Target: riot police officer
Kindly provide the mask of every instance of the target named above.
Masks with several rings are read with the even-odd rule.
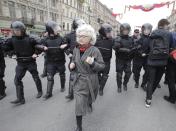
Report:
[[[133,51],[134,42],[132,38],[129,35],[131,28],[129,24],[127,23],[122,23],[120,27],[120,36],[119,36],[115,39],[115,43],[114,47],[116,54],[116,70],[117,74],[116,74],[118,90],[119,94],[121,92],[122,84],[122,77],[124,71],[125,73],[123,84],[123,87],[126,92],[127,90],[127,85],[129,81],[131,74],[131,63]]]
[[[135,29],[132,37],[134,40],[134,42],[139,40],[140,38],[140,34],[139,29]]]
[[[17,61],[16,72],[14,83],[15,82],[16,89],[17,99],[11,102],[13,104],[24,104],[25,102],[23,87],[23,83],[22,80],[26,73],[26,71],[29,71],[31,74],[33,78],[37,88],[38,92],[36,98],[40,98],[42,95],[42,86],[41,81],[38,74],[36,60],[37,56],[39,52],[37,51],[35,47],[39,44],[39,41],[32,37],[26,34],[26,29],[25,25],[21,22],[20,21],[16,21],[12,23],[11,26],[13,32],[13,36],[5,41],[4,46],[3,44],[3,49],[6,51],[14,50],[16,54],[17,58],[16,57]]]
[[[99,35],[97,39],[97,41],[95,45],[97,47],[98,47],[103,57],[103,59],[105,63],[105,68],[100,72],[99,73],[99,84],[100,82],[99,95],[102,96],[103,94],[103,90],[105,85],[107,81],[109,76],[110,66],[112,55],[112,50],[114,43],[112,36],[112,26],[109,24],[106,23],[102,25],[101,26],[99,30]]]
[[[63,38],[58,34],[61,29],[57,23],[53,21],[48,21],[46,24],[46,30],[48,33],[48,37],[45,38],[45,40],[42,40],[42,45],[39,45],[38,48],[41,49],[46,52],[46,57],[47,63],[46,61],[47,71],[47,80],[48,80],[47,84],[47,88],[46,95],[45,94],[44,98],[47,99],[51,97],[52,97],[52,92],[54,84],[54,77],[57,72],[59,72],[60,77],[61,91],[62,92],[66,91],[65,90],[65,80],[66,82],[65,73],[65,69],[66,71],[65,64],[65,58],[64,47],[65,49],[67,45],[63,43]]]
[[[5,89],[6,89],[5,82],[3,79],[5,70],[5,63],[4,56],[1,46],[0,47],[0,100],[1,100],[6,96]],[[1,40],[0,43],[1,45]]]
[[[68,50],[67,48],[66,52],[70,59],[70,63],[72,59],[73,50],[75,47],[77,43],[76,42],[76,29],[80,26],[84,24],[86,24],[84,20],[79,18],[75,18],[73,21],[72,26],[73,31],[66,35],[64,39],[68,45]],[[70,71],[70,75],[69,86],[68,96],[67,94],[66,99],[72,100],[73,98],[73,87],[72,89],[73,85],[72,86],[73,78],[72,80],[73,76],[73,71]]]
[[[141,37],[135,44],[136,47],[139,48],[135,54],[135,56],[133,60],[133,69],[135,84],[135,88],[138,88],[139,84],[140,73],[142,68],[144,69],[145,73],[144,73],[142,82],[141,86],[145,91],[145,86],[146,88],[148,74],[147,69],[147,55],[150,41],[150,37],[149,36],[152,30],[152,25],[150,23],[146,23],[142,25],[141,32],[142,32]]]

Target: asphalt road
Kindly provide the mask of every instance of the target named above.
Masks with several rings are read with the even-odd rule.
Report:
[[[83,118],[83,125],[84,131],[176,131],[176,105],[168,103],[163,100],[163,96],[168,94],[168,87],[161,82],[162,89],[157,89],[154,95],[151,108],[146,108],[144,103],[145,97],[145,92],[141,88],[135,89],[134,84],[132,77],[128,85],[128,91],[120,94],[117,93],[115,66],[114,58],[113,60],[109,78],[104,91],[104,96],[102,97],[99,96],[94,104],[94,109],[93,113],[89,114]],[[24,78],[24,91],[25,95],[26,103],[25,105],[17,106],[10,104],[10,101],[16,99],[16,95],[14,83],[14,79],[16,62],[12,59],[6,58],[6,65],[7,65],[5,78],[7,87],[7,97],[0,102],[0,131],[74,131],[76,123],[75,118],[74,107],[75,109],[74,101],[69,102],[64,98],[67,94],[67,90],[63,93],[60,92],[60,82],[58,74],[55,77],[55,83],[53,93],[53,97],[45,102],[42,98],[37,100],[35,97],[37,91],[31,76],[28,72]],[[38,65],[38,69],[41,75],[43,64],[43,58],[41,57],[37,59]],[[46,85],[47,81],[45,77],[42,81],[43,87],[44,92],[46,92]],[[69,74],[67,70],[67,81],[66,86],[68,90],[68,82]]]

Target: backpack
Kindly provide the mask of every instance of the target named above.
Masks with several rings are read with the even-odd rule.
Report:
[[[152,38],[151,43],[150,42],[151,49],[149,54],[149,58],[153,60],[167,60],[169,57],[169,42],[167,41],[167,37],[166,35],[168,34],[163,34],[163,36],[159,36],[155,38]]]

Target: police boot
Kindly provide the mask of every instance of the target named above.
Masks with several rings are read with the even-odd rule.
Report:
[[[66,82],[65,78],[65,74],[61,75],[60,76],[61,89],[60,91],[63,92],[65,91],[65,80]]]
[[[121,91],[122,86],[121,88],[122,84],[122,73],[117,73],[116,76],[117,83],[118,91],[117,89],[118,93],[121,93],[122,89]]]
[[[34,79],[37,89],[38,93],[36,96],[36,98],[40,98],[43,94],[41,80],[38,78],[40,77]]]
[[[23,87],[21,86],[17,86],[16,89],[17,99],[13,101],[10,102],[13,104],[25,104],[24,94]]]
[[[6,93],[2,94],[0,94],[0,100],[1,100],[6,97]]]
[[[108,76],[107,75],[103,75],[101,80],[100,81],[99,95],[102,96],[103,96],[103,91],[108,78]]]
[[[0,100],[2,100],[5,96],[6,98],[5,88],[6,90],[5,82],[2,80],[0,80]]]
[[[82,131],[82,116],[76,116],[77,126],[76,130],[74,131]]]
[[[127,91],[127,84],[123,84],[123,87],[124,91]]]
[[[136,82],[135,84],[135,88],[138,88],[139,86],[139,82]]]
[[[161,88],[161,86],[162,85],[158,84],[157,88]]]
[[[69,92],[67,96],[64,98],[71,100],[75,99],[74,98],[73,91],[73,85],[72,87],[73,79],[75,79],[71,77],[74,75],[70,74],[69,87]]]
[[[166,101],[171,103],[174,104],[175,104],[176,100],[175,98],[168,96],[164,96],[165,97],[163,97],[165,101],[166,99]]]
[[[52,98],[52,91],[54,83],[54,81],[48,81],[47,86],[47,91],[44,97],[42,98],[49,99],[51,96]]]
[[[130,72],[129,72],[125,74],[123,85],[124,91],[127,91],[127,84],[129,81],[131,74]],[[135,77],[135,79],[136,79],[136,78]]]
[[[142,82],[141,87],[145,92],[146,90],[147,87],[145,86],[147,86],[144,82],[143,84]]]

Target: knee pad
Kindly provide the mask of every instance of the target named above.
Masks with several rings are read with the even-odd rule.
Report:
[[[39,76],[35,76],[34,78],[33,76],[34,81],[36,82],[40,80]]]
[[[116,75],[116,77],[117,79],[122,78],[122,73],[117,72]]]
[[[109,76],[108,74],[103,74],[102,77],[103,80],[107,80]]]
[[[47,74],[47,80],[50,81],[54,81],[54,76],[49,74],[48,76]]]
[[[60,75],[61,78],[65,78],[66,74],[65,76],[65,73],[61,74]]]

